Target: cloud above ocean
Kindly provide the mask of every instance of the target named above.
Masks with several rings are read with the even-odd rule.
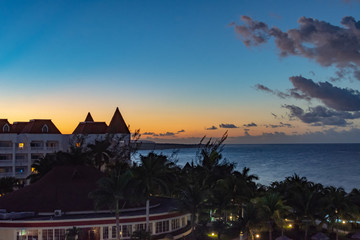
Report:
[[[239,127],[233,124],[225,124],[223,123],[218,125],[220,126],[218,127],[222,128],[231,129],[235,128],[239,128]]]
[[[255,87],[256,89],[270,93],[284,99],[289,98],[301,99],[309,101],[312,99],[318,99],[328,107],[334,109],[338,111],[360,111],[360,93],[359,91],[347,88],[343,88],[337,87],[332,84],[328,82],[321,82],[315,83],[312,79],[308,79],[301,76],[293,76],[289,78],[289,79],[292,84],[295,88],[289,89],[286,93],[278,90],[273,90],[258,83]]]
[[[274,38],[276,46],[281,57],[285,57],[293,55],[300,56],[313,60],[323,66],[335,66],[342,74],[346,73],[345,68],[355,78],[360,80],[360,21],[356,21],[353,17],[349,16],[344,17],[341,21],[342,27],[333,25],[327,22],[318,20],[313,18],[301,17],[298,20],[299,27],[285,31],[280,30],[277,26],[269,27],[266,23],[257,21],[248,16],[242,16],[241,19],[244,24],[240,25],[234,24],[235,31],[242,37],[243,43],[247,46],[257,46],[268,42],[270,38]]]
[[[301,108],[297,106],[293,105],[284,105],[282,106],[290,111],[290,118],[296,118],[301,120],[302,122],[311,124],[315,126],[323,126],[327,125],[338,126],[346,126],[351,124],[351,122],[346,121],[360,118],[360,112],[354,112],[354,113],[342,111],[337,111],[329,109],[323,106],[310,107],[306,112]]]
[[[245,124],[242,126],[247,127],[257,127],[257,124],[253,122],[252,122],[248,124]]]

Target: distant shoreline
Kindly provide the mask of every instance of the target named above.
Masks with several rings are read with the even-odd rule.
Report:
[[[139,141],[141,142],[135,143],[137,144],[136,148],[139,150],[154,150],[175,149],[197,148],[202,144],[196,143],[198,144],[193,144],[171,143],[159,143],[147,141],[143,142]],[[239,146],[254,145],[252,146],[261,145],[313,145],[360,145],[360,143],[330,143],[322,142],[320,143],[224,143],[224,146],[233,146],[237,145]]]
[[[146,142],[141,142],[136,144],[138,145],[136,146],[138,150],[157,150],[172,149],[191,148],[198,148],[199,146],[199,144],[183,144],[165,143]]]

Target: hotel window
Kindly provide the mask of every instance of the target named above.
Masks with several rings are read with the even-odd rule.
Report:
[[[53,229],[44,229],[42,232],[43,240],[53,240]]]
[[[145,230],[146,226],[146,224],[136,224],[135,227],[135,231],[138,231]]]
[[[3,132],[10,132],[10,128],[8,124],[5,124],[3,127]]]
[[[159,222],[156,222],[156,233],[160,233],[169,231],[169,221],[163,221]]]
[[[18,143],[18,147],[19,149],[23,149],[24,147],[24,143]]]
[[[116,226],[112,226],[112,238],[115,239],[116,239],[116,233],[117,229],[116,231]],[[120,229],[121,231],[121,226]]]
[[[48,133],[48,126],[45,124],[42,128],[42,132],[44,133]]]
[[[130,237],[132,233],[132,225],[122,225],[122,237]]]
[[[28,236],[27,240],[38,240],[38,230],[28,230],[27,234]]]
[[[109,238],[109,228],[107,227],[103,227],[103,239],[106,240]]]
[[[54,240],[65,240],[65,229],[55,229]]]
[[[174,230],[180,228],[180,221],[178,217],[177,219],[173,219],[171,220],[171,224],[172,230]]]
[[[18,230],[16,234],[16,240],[26,240],[27,238],[26,230],[22,229],[24,230]]]
[[[181,224],[183,228],[186,224],[185,221],[185,217],[182,217],[181,220]]]
[[[16,173],[23,174],[25,172],[26,168],[24,167],[16,167],[15,170]]]

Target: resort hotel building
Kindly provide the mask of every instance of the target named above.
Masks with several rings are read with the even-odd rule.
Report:
[[[72,134],[62,134],[51,120],[39,119],[34,119],[27,122],[19,122],[9,123],[7,119],[0,119],[0,178],[5,177],[15,177],[19,179],[25,179],[31,172],[31,166],[34,161],[44,156],[48,153],[52,153],[60,151],[67,151],[72,144],[84,144],[93,143],[96,139],[103,138],[108,134],[111,134],[119,139],[122,144],[129,144],[130,140],[130,132],[118,108],[117,108],[108,126],[105,122],[95,122],[89,112],[84,122],[80,122]],[[85,141],[80,143],[79,139]]]
[[[111,240],[116,239],[116,221],[114,212],[107,209],[95,210],[93,199],[89,199],[89,193],[97,188],[97,181],[104,176],[103,172],[88,166],[56,166],[38,181],[23,188],[0,197],[0,240],[65,240],[69,230],[77,231],[77,237],[67,239],[90,240]],[[109,125],[104,122],[95,122],[89,112],[84,122],[80,122],[72,134],[63,136],[51,120],[34,119],[28,122],[16,122],[11,124],[5,119],[0,119],[0,177],[13,176],[22,179],[26,178],[31,172],[31,166],[32,162],[48,153],[59,151],[67,151],[72,144],[78,145],[85,143],[77,140],[82,138],[87,143],[106,136],[110,134],[119,138],[121,144],[130,144],[130,133],[118,109],[117,108]],[[190,223],[190,214],[181,210],[179,203],[174,199],[153,197],[150,201],[149,229],[152,239],[179,239],[191,233]],[[146,211],[144,202],[122,202],[120,213],[120,233],[121,239],[130,239],[136,231],[146,230]]]
[[[104,174],[94,168],[86,166],[60,166],[53,169],[38,181],[34,183],[0,198],[0,240],[66,240],[66,233],[71,229],[77,229],[79,240],[116,240],[116,226],[115,213],[105,209],[95,211],[93,200],[88,197],[89,193],[97,188],[96,183]],[[168,198],[152,198],[150,202],[149,229],[151,233],[152,239],[178,239],[188,235],[191,231],[189,223],[191,214],[181,211],[178,201]],[[121,239],[130,239],[135,231],[144,230],[146,225],[146,216],[145,203],[141,202],[129,203],[119,203],[122,208],[120,214],[120,233]]]

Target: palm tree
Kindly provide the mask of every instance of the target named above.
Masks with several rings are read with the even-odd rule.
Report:
[[[14,189],[14,187],[17,181],[16,178],[12,177],[3,177],[5,178],[0,178],[0,198],[3,194],[4,195],[13,191]]]
[[[282,227],[283,225],[283,220],[286,214],[290,211],[290,207],[285,205],[281,197],[278,193],[273,192],[269,192],[264,196],[259,199],[258,198],[257,205],[258,205],[260,209],[260,213],[263,219],[267,222],[269,233],[269,240],[272,240],[272,236],[273,226],[275,224]]]
[[[73,228],[69,229],[67,229],[66,238],[66,240],[76,240],[80,233],[81,233],[81,229],[74,226]]]
[[[35,160],[31,167],[33,170],[31,174],[26,178],[29,179],[30,179],[30,183],[33,183],[37,181],[41,178],[53,168],[57,163],[55,154],[46,154],[45,157]]]
[[[187,211],[191,213],[191,224],[192,234],[193,238],[194,238],[196,222],[197,222],[197,216],[200,210],[203,208],[207,194],[207,190],[201,185],[200,181],[198,182],[194,182],[191,184],[183,184],[182,188],[180,190],[180,197],[181,205],[182,209]]]
[[[336,240],[338,240],[338,223],[340,219],[345,219],[350,216],[351,211],[349,211],[350,209],[350,203],[348,198],[347,198],[345,190],[342,188],[336,188],[332,186],[325,189],[326,192],[326,196],[329,204],[327,208],[327,212],[330,219],[333,221],[335,220],[336,230]]]
[[[304,177],[300,177],[295,174],[291,177],[287,177],[282,185],[281,189],[285,196],[285,199],[289,205],[293,208],[295,220],[297,224],[305,227],[304,238],[305,240],[307,239],[309,224],[310,223],[314,225],[316,219],[324,220],[325,216],[323,209],[326,204],[324,196],[323,186],[320,184],[315,184],[309,181]]]
[[[259,215],[259,210],[257,206],[251,202],[248,202],[244,207],[244,212],[243,216],[240,217],[239,222],[240,220],[241,231],[245,234],[250,236],[251,240],[255,240],[255,235],[256,229],[260,228],[261,219]]]
[[[88,147],[90,151],[89,154],[92,159],[93,165],[100,170],[101,170],[101,167],[109,163],[109,161],[112,155],[110,150],[109,149],[110,145],[111,147],[111,142],[110,142],[108,137],[102,140],[94,140],[96,141],[92,144],[89,144]]]
[[[116,235],[118,240],[120,239],[120,232],[119,215],[120,209],[124,208],[127,201],[130,197],[129,195],[131,190],[132,189],[130,185],[133,175],[130,169],[123,173],[116,168],[109,172],[108,176],[102,178],[97,182],[98,188],[89,194],[90,198],[94,199],[95,209],[103,209],[105,206],[111,210],[115,210],[116,224],[117,231]],[[119,205],[122,200],[123,202],[122,206]]]
[[[169,185],[174,182],[177,175],[173,174],[177,167],[173,162],[168,161],[167,157],[163,155],[158,155],[152,152],[151,152],[146,156],[141,156],[141,162],[139,166],[134,167],[135,180],[140,194],[146,199],[146,231],[149,231],[149,215],[150,201],[150,197],[159,194],[169,193]]]

